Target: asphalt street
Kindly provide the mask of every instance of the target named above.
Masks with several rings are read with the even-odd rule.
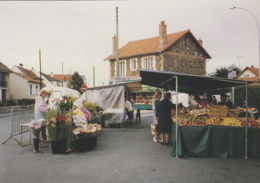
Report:
[[[11,128],[10,117],[2,116],[0,119],[0,138],[1,142],[0,149],[0,183],[104,183],[157,183],[159,182],[166,183],[239,183],[260,182],[260,159],[232,159],[210,158],[196,158],[192,157],[180,158],[172,157],[170,153],[172,147],[153,142],[150,127],[152,120],[152,111],[141,111],[141,124],[132,123],[126,124],[124,128],[104,128],[98,139],[95,149],[80,153],[72,153],[68,155],[62,154],[55,155],[51,153],[51,145],[42,148],[46,153],[32,153],[33,145],[22,147],[12,138],[4,144],[1,144],[10,136]],[[29,142],[29,136],[27,135],[25,141]],[[20,140],[20,135],[16,137]]]

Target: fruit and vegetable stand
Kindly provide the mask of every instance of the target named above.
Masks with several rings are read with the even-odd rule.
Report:
[[[172,130],[171,139],[173,143],[172,156],[185,156],[214,157],[220,157],[224,158],[231,157],[259,158],[260,150],[259,144],[260,140],[260,130],[258,121],[250,121],[248,117],[247,100],[247,85],[254,82],[231,79],[211,77],[165,71],[158,71],[140,70],[140,75],[142,79],[141,83],[147,85],[162,88],[167,91],[168,90],[175,91],[176,97],[176,110],[175,123],[172,124]],[[178,106],[178,92],[181,92],[191,94],[198,92],[210,92],[225,88],[240,85],[246,85],[246,94],[245,98],[246,102],[246,108],[245,110],[246,118],[238,120],[237,110],[231,110],[223,106],[219,108],[218,107],[204,110],[202,109],[195,111],[191,111],[189,118],[185,118],[188,116],[179,116]],[[203,114],[207,114],[207,111],[213,115],[204,118],[195,118]],[[214,120],[214,117],[219,118]]]
[[[179,126],[178,129],[178,156],[183,157],[188,156],[205,157],[234,158],[241,158],[245,157],[245,131],[244,127],[224,126],[209,125],[205,126],[198,126],[194,127],[188,126]],[[249,158],[260,158],[260,148],[259,144],[260,140],[260,128],[253,128],[249,127],[248,130],[248,139],[247,154]],[[172,128],[172,134],[171,139],[174,145],[171,152],[172,156],[176,156],[176,125],[177,124],[173,123]]]

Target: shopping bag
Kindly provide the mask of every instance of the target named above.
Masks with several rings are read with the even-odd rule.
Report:
[[[159,134],[157,129],[157,125],[159,124],[151,124],[151,134],[154,135],[158,135]]]

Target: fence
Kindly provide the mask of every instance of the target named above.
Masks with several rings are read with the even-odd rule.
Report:
[[[12,138],[16,140],[21,146],[22,144],[22,142],[18,140],[18,139],[14,137],[23,133],[30,132],[30,128],[28,127],[21,127],[21,125],[29,122],[35,119],[34,110],[34,105],[29,105],[27,106],[16,106],[11,109],[11,130],[10,137],[4,142],[2,143],[4,144],[10,139]]]

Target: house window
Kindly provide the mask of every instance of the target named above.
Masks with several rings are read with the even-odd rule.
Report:
[[[125,64],[126,66],[125,61],[119,61],[119,77],[126,77],[126,69]]]
[[[30,95],[32,95],[32,85],[30,85]]]
[[[131,59],[131,63],[130,61],[131,67],[131,71],[133,71],[137,70],[137,59]]]
[[[149,57],[147,58],[143,58],[143,69],[152,70],[153,70],[153,57]]]

